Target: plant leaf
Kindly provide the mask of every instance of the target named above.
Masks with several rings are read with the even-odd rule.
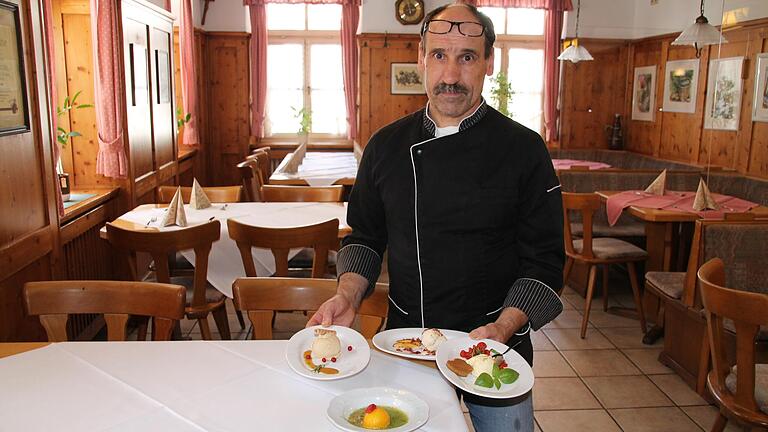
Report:
[[[500,390],[501,384],[501,383],[499,379],[497,378],[493,378],[494,385],[498,391],[499,388]]]
[[[501,371],[499,375],[499,379],[502,383],[506,384],[510,384],[516,381],[519,377],[519,373],[513,369],[509,368],[506,368]]]
[[[484,372],[478,376],[474,383],[476,385],[482,387],[488,388],[492,388],[494,384],[494,380],[491,376]]]
[[[87,104],[80,104],[76,106],[77,109],[88,108],[90,108],[94,106],[95,105]]]
[[[71,132],[69,132],[68,136],[71,137],[77,137],[82,136],[79,132],[73,131]]]

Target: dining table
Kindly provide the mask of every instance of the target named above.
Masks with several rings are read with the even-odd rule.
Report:
[[[245,272],[239,249],[228,233],[227,219],[233,219],[246,224],[263,227],[282,228],[310,225],[333,219],[339,220],[339,238],[345,237],[351,230],[346,223],[346,203],[284,202],[249,202],[247,203],[213,203],[210,207],[203,209],[195,209],[187,203],[184,207],[188,226],[205,223],[209,221],[218,220],[221,225],[220,239],[213,243],[208,260],[207,278],[211,285],[228,297],[232,299],[232,282],[239,277],[245,277]],[[121,216],[111,223],[124,229],[161,231],[184,229],[176,225],[162,226],[163,218],[167,209],[167,204],[143,204]],[[276,270],[274,257],[270,249],[252,248],[257,275],[270,277]],[[191,263],[195,262],[194,250],[179,251]],[[289,260],[297,255],[301,249],[292,249],[289,253]],[[106,229],[101,229],[100,236],[106,240]]]
[[[552,159],[553,165],[556,170],[597,170],[611,168],[611,165],[601,162],[585,160],[563,159]]]
[[[418,431],[448,432],[468,430],[454,387],[434,368],[372,350],[367,366],[355,375],[331,381],[320,381],[301,376],[289,367],[287,360],[289,341],[282,340],[257,341],[95,342],[83,342],[0,344],[0,431],[165,431],[338,431],[328,418],[326,412],[332,398],[355,389],[385,387],[409,391],[428,404],[428,420]]]
[[[298,185],[321,186],[339,185],[350,186],[354,184],[358,166],[358,160],[353,152],[306,152],[296,173],[290,173],[286,171],[286,166],[294,155],[290,153],[282,160],[269,179],[269,184],[286,185]]]

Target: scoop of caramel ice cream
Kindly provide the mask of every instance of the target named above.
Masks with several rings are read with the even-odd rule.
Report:
[[[338,357],[341,352],[341,343],[334,330],[319,329],[315,329],[315,337],[311,348],[313,357],[325,358],[329,359],[332,357]]]

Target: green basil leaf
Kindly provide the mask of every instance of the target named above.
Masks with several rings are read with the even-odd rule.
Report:
[[[495,379],[499,378],[500,370],[498,364],[496,364],[495,361],[492,370],[492,377]]]
[[[505,384],[510,384],[516,381],[519,377],[519,373],[513,369],[505,368],[500,371],[498,379]]]
[[[478,376],[474,384],[481,387],[489,388],[493,387],[494,383],[494,381],[492,377],[488,374],[484,372]]]
[[[500,389],[501,385],[501,383],[499,379],[498,378],[494,378],[494,384],[497,390]]]

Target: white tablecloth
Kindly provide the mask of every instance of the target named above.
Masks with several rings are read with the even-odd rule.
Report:
[[[346,227],[346,204],[328,203],[232,203],[227,205],[226,210],[222,210],[223,204],[214,203],[210,208],[197,210],[185,204],[188,226],[207,222],[211,217],[221,222],[221,239],[214,243],[209,256],[208,281],[217,289],[227,296],[232,297],[232,283],[236,278],[246,276],[237,244],[229,237],[226,219],[232,218],[247,224],[274,228],[310,225],[332,219],[338,219],[341,227]],[[163,230],[176,230],[182,228],[175,226],[159,227],[166,209],[151,207],[140,207],[123,215],[119,218],[145,226],[153,217],[157,219],[147,226]],[[275,271],[275,263],[273,253],[269,249],[252,248],[257,274],[261,276],[271,276]],[[190,250],[181,252],[194,265],[194,252]],[[289,252],[289,259],[298,253],[299,249]]]
[[[446,432],[467,430],[454,389],[436,370],[372,351],[369,366],[356,376],[334,381],[316,381],[299,376],[286,364],[284,351],[288,341],[195,341],[191,342],[90,342],[60,343],[0,360],[0,431],[270,431],[336,431],[326,416],[327,405],[334,396],[356,388],[385,386],[405,389],[422,398],[429,406],[429,422],[420,430]]]
[[[357,171],[357,160],[352,152],[307,152],[301,164],[298,169],[297,173],[291,174],[280,171],[275,172],[287,177],[304,179],[311,186],[328,186],[332,185],[337,181],[344,178],[355,178]]]

